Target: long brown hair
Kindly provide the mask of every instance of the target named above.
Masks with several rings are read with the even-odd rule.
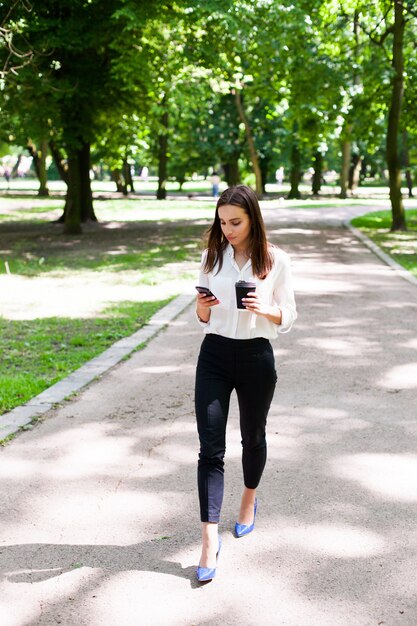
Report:
[[[211,272],[217,264],[220,272],[223,262],[223,253],[229,242],[222,232],[218,209],[224,205],[233,205],[242,208],[250,218],[251,226],[249,248],[248,252],[251,254],[252,271],[254,275],[263,280],[272,268],[273,260],[266,237],[265,226],[256,194],[249,186],[239,185],[228,188],[220,195],[216,207],[214,221],[208,232],[208,251],[204,267],[204,272]]]

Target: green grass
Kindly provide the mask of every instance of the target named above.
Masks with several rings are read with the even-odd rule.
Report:
[[[6,213],[0,214],[0,222],[22,222],[26,221],[35,222],[41,222],[45,221],[44,216],[46,214],[50,214],[52,220],[54,217],[52,212],[58,209],[61,205],[57,203],[51,204],[47,206],[34,207],[29,210],[27,209],[16,209],[11,213]],[[1,208],[1,201],[0,203],[0,210]]]
[[[352,225],[359,229],[387,253],[397,262],[417,277],[417,210],[406,210],[407,227],[408,231],[399,231],[391,232],[392,215],[390,211],[381,211],[366,214],[351,221]]]
[[[22,236],[10,243],[6,253],[0,251],[0,274],[6,273],[6,260],[12,274],[35,277],[44,274],[62,275],[69,272],[84,271],[107,272],[115,273],[134,270],[140,283],[151,284],[155,268],[166,268],[169,272],[169,263],[195,262],[200,258],[202,230],[201,226],[177,227],[170,232],[162,233],[157,237],[151,236],[140,238],[135,243],[122,235],[118,241],[106,242],[105,238],[96,237],[83,240],[68,240],[65,246],[54,246],[50,238],[46,235],[40,238]],[[95,249],[88,250],[89,242]]]
[[[107,289],[111,303],[113,286],[150,286],[151,291],[145,302],[125,302],[100,311],[93,317],[83,312],[76,318],[67,317],[64,308],[60,317],[25,319],[30,311],[17,311],[17,319],[8,319],[6,312],[0,319],[0,414],[26,402],[100,353],[120,338],[132,334],[169,300],[161,298],[175,297],[174,280],[193,280],[200,256],[202,237],[213,215],[214,205],[213,201],[164,201],[129,199],[95,200],[95,207],[99,223],[86,225],[81,235],[67,236],[62,233],[62,225],[53,224],[62,211],[62,200],[26,197],[0,197],[0,274],[5,274],[7,263],[12,276],[23,276],[36,286],[37,278],[48,278],[65,289],[68,280],[72,288],[84,281],[92,285],[91,298],[94,303],[94,284]],[[4,310],[8,312],[6,291]],[[84,305],[80,301],[80,311],[85,311]]]
[[[9,186],[4,179],[0,177],[0,191],[12,195],[19,193],[31,192],[35,195],[39,187],[39,183],[37,179],[32,177],[10,179]],[[180,192],[178,181],[168,180],[166,184],[167,191],[171,193],[179,193],[186,194],[191,192],[211,194],[211,189],[210,176],[206,180],[202,177],[185,182]],[[139,177],[135,177],[134,184],[135,192],[140,194],[147,193],[155,195],[158,187],[158,180],[155,176],[149,178],[146,182],[142,181]],[[91,183],[92,190],[96,193],[116,193],[116,188],[115,183],[107,179],[101,181],[94,178]],[[67,190],[64,182],[60,180],[48,180],[48,187],[51,194],[58,192],[63,193]]]
[[[83,319],[57,318],[48,318],[25,321],[17,321],[0,318],[0,353],[2,357],[0,363],[0,414],[27,401],[78,368],[87,361],[99,354],[119,339],[131,334],[145,324],[156,311],[169,302],[169,299],[161,301],[133,303],[127,302],[109,308],[98,317]]]
[[[57,209],[56,202],[43,200],[41,205],[25,208],[19,208],[20,200],[0,199],[0,237],[0,274],[7,274],[7,265],[10,273],[31,277],[48,274],[56,276],[71,272],[86,271],[118,273],[128,271],[136,271],[138,283],[153,284],[155,280],[155,268],[165,274],[172,263],[195,262],[200,256],[202,235],[213,215],[214,207],[211,202],[183,202],[140,200],[106,200],[94,202],[99,224],[86,226],[82,235],[76,237],[62,235],[62,226],[52,223],[61,214],[61,208]]]
[[[368,204],[372,206],[375,204],[375,200],[365,199],[358,199],[358,198],[346,200],[342,200],[335,198],[324,201],[318,200],[314,201],[304,200],[305,201],[295,200],[286,200],[286,205],[292,209],[308,209],[329,208],[337,206],[352,205],[364,205]]]
[[[174,199],[159,201],[152,199],[139,199],[134,197],[115,199],[94,199],[94,209],[99,222],[108,222],[157,221],[174,222],[178,220],[194,220],[203,218],[211,219],[214,213],[215,201],[210,198],[203,200],[182,200]],[[0,223],[9,222],[28,222],[37,223],[57,220],[61,216],[65,200],[49,199],[10,197],[2,196],[0,200]]]

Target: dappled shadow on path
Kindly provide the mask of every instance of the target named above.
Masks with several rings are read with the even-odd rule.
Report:
[[[2,498],[0,560],[3,572],[2,591],[10,602],[25,594],[16,624],[27,626],[49,624],[59,619],[66,624],[80,624],[137,623],[137,615],[147,624],[277,624],[296,626],[414,624],[417,591],[414,573],[417,550],[417,423],[415,411],[417,348],[415,287],[397,277],[344,231],[310,229],[274,233],[274,238],[293,258],[299,317],[293,331],[274,342],[279,381],[268,422],[268,463],[259,492],[260,504],[255,533],[243,540],[234,540],[231,534],[242,486],[236,400],[232,403],[228,432],[225,495],[221,526],[224,540],[217,582],[204,590],[192,582],[198,553],[198,517],[195,487],[197,440],[193,415],[194,366],[201,337],[191,310],[141,352],[45,420],[37,429],[20,437],[1,454]],[[198,592],[209,594],[203,603]]]
[[[195,577],[195,567],[182,567],[180,563],[167,560],[164,556],[166,555],[166,545],[159,537],[155,540],[131,545],[86,545],[44,544],[20,544],[1,547],[0,570],[9,582],[34,584],[71,572],[80,568],[92,568],[114,573],[118,572],[139,570],[177,576],[187,579],[194,587]],[[14,571],[8,572],[8,563],[13,563]]]

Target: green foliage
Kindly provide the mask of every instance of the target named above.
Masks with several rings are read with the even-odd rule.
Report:
[[[358,0],[255,2],[247,0],[150,1],[124,0],[49,0],[32,3],[30,17],[19,3],[10,24],[17,44],[35,51],[30,65],[7,77],[6,87],[1,94],[0,138],[25,144],[28,137],[38,142],[47,136],[69,151],[84,141],[93,143],[93,159],[105,162],[111,168],[120,168],[127,159],[157,167],[159,156],[159,136],[168,134],[169,175],[181,181],[197,172],[239,159],[245,171],[251,169],[247,146],[233,98],[234,89],[240,90],[260,161],[272,172],[281,163],[287,168],[293,142],[301,150],[303,168],[309,167],[313,150],[327,154],[337,168],[340,164],[339,143],[346,136],[354,141],[354,149],[382,167],[392,72],[391,60],[393,1],[379,0],[371,4]],[[417,33],[415,12],[406,12],[403,128],[408,130],[413,165],[417,157],[413,149],[417,135],[416,99],[417,65],[414,44]],[[6,51],[0,45],[0,58]]]
[[[216,169],[221,165],[238,159],[241,153],[243,140],[236,108],[233,97],[229,94],[223,95],[210,92],[206,83],[203,87],[195,80],[190,87],[202,97],[194,101],[191,96],[186,100],[178,111],[178,116],[175,126],[175,133],[172,137],[170,153],[174,156],[170,170],[174,175],[182,166],[182,173],[189,176],[196,171],[208,172],[209,167]],[[204,101],[204,109],[197,106]]]

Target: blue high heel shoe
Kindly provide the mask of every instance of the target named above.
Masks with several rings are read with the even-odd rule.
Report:
[[[216,575],[217,562],[220,552],[222,544],[221,536],[219,539],[218,550],[216,556],[216,568],[207,568],[198,566],[196,573],[197,580],[200,582],[207,582],[212,580]]]
[[[248,525],[240,524],[236,521],[235,527],[235,531],[236,537],[240,538],[241,537],[248,534],[254,530],[256,514],[257,510],[257,500],[255,497],[254,510],[254,518],[252,524]]]

